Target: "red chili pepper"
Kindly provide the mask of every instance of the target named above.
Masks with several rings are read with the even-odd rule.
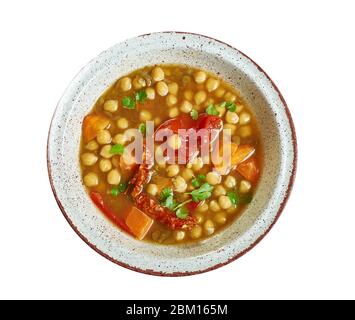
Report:
[[[132,235],[134,235],[132,233],[124,221],[124,220],[117,216],[114,211],[105,205],[103,198],[101,194],[97,192],[92,192],[91,191],[90,196],[92,200],[95,204],[109,220],[123,230]]]

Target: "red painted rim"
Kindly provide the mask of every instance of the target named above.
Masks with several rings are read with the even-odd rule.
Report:
[[[251,58],[239,50],[224,42],[211,37],[196,33],[176,31],[166,31],[158,33],[167,33],[188,34],[195,35],[211,39],[215,41],[223,44],[237,51],[253,62],[256,67],[269,79],[280,98],[283,104],[288,119],[292,134],[292,139],[294,152],[293,167],[292,172],[286,193],[274,220],[269,227],[256,241],[243,251],[238,254],[227,261],[202,270],[189,272],[181,272],[165,273],[147,269],[146,270],[134,267],[114,259],[99,249],[93,244],[83,235],[81,234],[77,228],[69,218],[64,209],[58,197],[54,186],[50,164],[49,149],[49,139],[54,117],[58,108],[58,104],[52,118],[49,130],[47,142],[47,166],[50,184],[53,194],[62,213],[69,224],[79,237],[90,247],[95,251],[110,261],[127,269],[145,274],[157,276],[172,277],[186,276],[204,273],[217,269],[234,261],[241,257],[252,249],[268,234],[279,218],[290,196],[294,184],[297,168],[298,155],[297,140],[294,123],[289,109],[285,100],[280,91],[274,82],[264,70]],[[139,37],[149,36],[151,33],[140,35]]]

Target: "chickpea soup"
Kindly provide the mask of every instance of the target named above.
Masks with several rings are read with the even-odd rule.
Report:
[[[121,229],[137,239],[162,244],[175,244],[202,240],[211,236],[237,219],[252,200],[261,170],[263,153],[256,121],[248,106],[242,99],[237,90],[214,74],[185,65],[157,65],[139,69],[117,80],[98,100],[91,111],[83,120],[80,156],[83,182],[92,200],[105,216]]]

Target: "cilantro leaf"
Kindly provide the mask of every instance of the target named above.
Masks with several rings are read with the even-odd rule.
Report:
[[[160,201],[162,201],[162,202],[166,200],[169,196],[173,196],[173,190],[171,188],[167,187],[163,188],[160,194]]]
[[[201,174],[198,175],[198,176],[191,181],[191,184],[196,188],[200,187],[203,181],[205,181],[206,177],[205,175]]]
[[[176,205],[176,202],[173,197],[173,195],[171,195],[167,197],[163,203],[164,206],[171,210],[175,210],[174,209]]]
[[[207,114],[212,115],[219,115],[219,113],[213,104],[212,104],[208,105],[208,106],[205,111],[206,111]]]
[[[126,96],[122,98],[121,102],[123,107],[127,109],[135,109],[135,102],[133,98],[128,96]]]
[[[111,192],[110,192],[112,196],[117,196],[121,193],[125,192],[128,186],[129,185],[125,182],[123,182],[121,183],[116,186],[112,187]]]
[[[181,207],[177,209],[176,212],[176,216],[181,219],[186,219],[189,213],[187,209],[185,207]]]
[[[197,120],[199,116],[199,114],[197,110],[196,109],[192,109],[192,112],[191,110],[190,115],[193,120]]]
[[[231,202],[233,206],[234,207],[238,207],[236,206],[240,203],[240,199],[237,193],[235,192],[230,191],[225,195],[227,195]]]
[[[225,102],[220,103],[219,106],[224,107],[228,110],[232,112],[235,112],[236,111],[236,107],[235,103],[231,102],[223,101]]]
[[[138,102],[143,104],[147,98],[147,95],[145,90],[141,90],[135,93],[135,100]]]
[[[194,190],[187,194],[191,194],[192,198],[192,199],[194,202],[198,202],[204,200],[208,198],[212,195],[213,186],[207,183],[205,183],[198,189]]]
[[[138,128],[141,133],[144,134],[146,133],[146,124],[145,123],[141,123]]]
[[[111,147],[110,154],[118,154],[122,155],[124,153],[125,147],[121,144],[115,144],[115,145]]]

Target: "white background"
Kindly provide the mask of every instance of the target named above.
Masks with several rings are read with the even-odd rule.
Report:
[[[98,298],[131,299],[173,299],[320,298],[355,298],[355,225],[354,192],[355,54],[354,35],[355,25],[353,1],[190,1],[103,1],[0,1],[0,151],[0,298]],[[244,257],[222,268],[205,274],[180,278],[165,278],[149,276],[124,269],[108,261],[93,251],[72,231],[59,210],[50,189],[46,167],[46,140],[51,117],[57,102],[74,75],[90,60],[102,51],[118,42],[140,34],[165,30],[179,30],[206,34],[235,46],[259,63],[274,80],[288,103],[295,122],[299,146],[298,174],[292,195],[281,218],[266,238]]]

